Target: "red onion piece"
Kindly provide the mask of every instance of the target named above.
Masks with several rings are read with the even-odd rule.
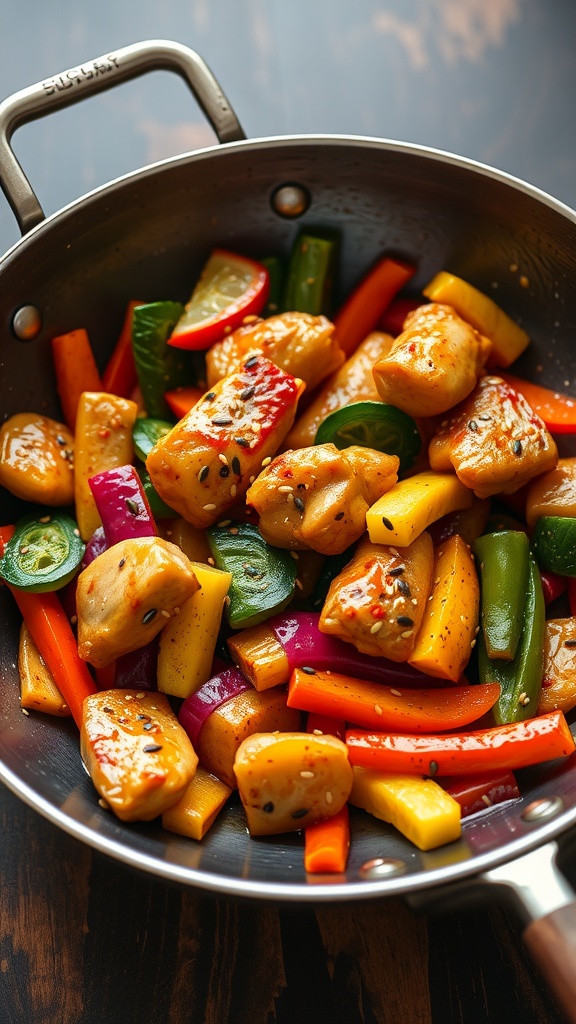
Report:
[[[97,557],[106,550],[108,546],[103,527],[99,526],[95,531],[92,536],[87,542],[82,562],[83,567],[88,565]]]
[[[436,682],[446,685],[446,680],[435,680],[404,663],[398,663],[358,652],[353,646],[336,637],[321,633],[318,627],[319,613],[295,612],[275,616],[267,621],[284,650],[288,660],[290,675],[295,668],[306,666],[323,670],[327,670],[389,685],[429,687]]]
[[[184,700],[178,715],[178,720],[188,735],[193,745],[197,742],[200,731],[205,721],[214,710],[230,699],[251,688],[251,685],[237,668],[231,667],[221,672],[202,685],[199,689]]]
[[[107,470],[92,477],[88,481],[101,519],[108,547],[121,541],[141,537],[157,536],[157,531],[150,507],[135,469],[132,465],[125,465]]]
[[[157,690],[157,666],[159,643],[159,635],[143,647],[119,656],[116,661],[114,680],[114,688],[153,691]]]

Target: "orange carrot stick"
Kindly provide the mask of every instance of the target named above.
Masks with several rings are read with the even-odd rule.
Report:
[[[334,320],[338,342],[347,355],[352,354],[358,346],[377,325],[390,302],[415,273],[415,266],[385,256],[373,267],[352,292],[337,314]]]
[[[183,418],[191,408],[197,404],[203,396],[204,392],[201,389],[194,386],[184,386],[164,392],[164,397],[172,413],[179,419]]]
[[[307,827],[305,832],[304,866],[307,873],[340,873],[345,870],[350,846],[350,830],[348,805],[346,803],[338,813],[327,819],[321,820]]]
[[[79,657],[76,640],[64,610],[55,592],[39,593],[29,593],[10,586],[10,590],[34,641],[54,679],[79,728],[82,722],[82,705],[85,697],[98,690],[85,662]],[[0,527],[0,557],[14,530],[12,526]]]
[[[65,421],[71,430],[75,430],[77,407],[81,393],[85,391],[102,391],[102,383],[86,330],[78,329],[52,338],[52,351],[56,377],[57,389]]]
[[[287,702],[289,707],[328,715],[333,718],[344,718],[347,722],[370,729],[412,733],[424,733],[449,731],[471,723],[479,718],[493,706],[500,693],[499,684],[491,683],[464,686],[432,687],[428,689],[398,688],[370,682],[333,672],[295,670],[290,678]]]
[[[103,390],[124,398],[130,398],[133,390],[137,383],[137,376],[132,345],[132,315],[135,307],[144,304],[139,300],[130,300],[127,307],[122,328],[115,347],[105,368],[102,379]]]

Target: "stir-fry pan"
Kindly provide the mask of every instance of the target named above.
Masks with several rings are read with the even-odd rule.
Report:
[[[209,250],[216,244],[256,257],[269,252],[288,253],[297,231],[306,224],[339,232],[343,257],[336,288],[343,297],[384,252],[416,263],[415,295],[439,269],[448,269],[490,294],[529,332],[532,341],[519,369],[556,388],[576,375],[576,213],[530,185],[475,162],[430,149],[371,138],[318,135],[247,140],[217,82],[197,54],[173,42],[155,41],[128,47],[87,62],[10,97],[0,107],[0,181],[24,236],[0,261],[0,380],[2,417],[27,409],[59,417],[50,352],[50,338],[79,326],[86,327],[102,367],[116,338],[129,298],[185,300]],[[445,909],[486,890],[511,897],[526,925],[525,940],[572,1020],[576,1020],[576,915],[573,889],[557,864],[569,856],[576,829],[576,763],[573,758],[518,773],[522,797],[464,821],[461,841],[422,854],[391,827],[352,810],[353,837],[348,869],[343,876],[305,876],[300,836],[249,839],[241,806],[233,800],[200,844],[163,831],[158,824],[125,825],[102,808],[80,761],[77,730],[69,721],[21,713],[17,670],[18,614],[9,592],[0,592],[0,780],[41,814],[92,847],[138,869],[213,893],[280,902],[337,902],[403,894],[415,907]],[[156,68],[170,69],[185,78],[221,144],[154,164],[100,187],[47,219],[11,147],[11,135],[20,124]],[[16,500],[1,492],[1,522],[10,522],[21,511]]]

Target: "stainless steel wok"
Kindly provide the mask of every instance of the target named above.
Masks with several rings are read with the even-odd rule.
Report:
[[[302,225],[329,227],[341,233],[343,258],[338,287],[343,296],[383,251],[416,262],[415,293],[440,269],[452,270],[490,294],[530,332],[533,343],[520,369],[555,387],[576,376],[576,213],[537,189],[486,166],[431,149],[370,138],[320,135],[247,140],[213,76],[195,53],[173,42],[155,41],[134,45],[91,61],[14,95],[0,106],[0,181],[23,231],[23,237],[0,261],[0,409],[3,417],[20,410],[40,410],[59,416],[50,355],[50,337],[76,327],[86,326],[102,366],[116,338],[128,298],[185,300],[209,249],[216,243],[254,256],[287,252]],[[511,898],[526,924],[525,940],[572,1020],[576,1020],[576,918],[573,889],[557,865],[559,851],[569,857],[576,832],[576,759],[519,773],[523,798],[465,821],[461,841],[431,853],[420,853],[392,829],[359,813],[353,815],[353,845],[346,875],[308,879],[303,871],[299,837],[250,840],[240,807],[233,801],[202,843],[184,840],[154,825],[126,826],[102,809],[80,762],[76,730],[69,722],[20,713],[17,668],[18,613],[7,590],[0,593],[0,780],[42,815],[91,846],[134,867],[180,883],[231,896],[294,902],[336,902],[402,894],[414,905],[428,909],[479,896],[483,889]],[[99,188],[46,219],[9,143],[18,125],[156,67],[170,69],[184,76],[223,144],[154,164]],[[9,522],[20,511],[17,501],[0,492],[1,522]]]

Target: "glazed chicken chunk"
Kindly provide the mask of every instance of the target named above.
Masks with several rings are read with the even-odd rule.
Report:
[[[454,469],[460,480],[480,498],[486,498],[499,493],[514,493],[533,478],[554,468],[559,460],[555,442],[542,421],[534,412],[522,396],[500,378],[491,375],[481,379],[470,396],[456,408],[429,443],[429,458],[431,469],[442,471]]]
[[[373,368],[375,383],[382,401],[395,405],[413,417],[426,417],[443,413],[465,398],[473,389],[490,351],[491,343],[465,321],[449,306],[437,303],[431,303],[417,308],[405,319],[403,331],[395,340],[388,354],[377,360]]]
[[[248,490],[246,500],[259,514],[259,529],[266,542],[278,547],[294,549],[311,549],[326,555],[341,553],[366,532],[366,513],[369,507],[397,481],[399,458],[363,447],[352,446],[340,451],[332,443],[282,453],[263,470]]]
[[[309,391],[342,364],[345,357],[335,337],[334,326],[324,315],[316,316],[301,312],[286,312],[264,319],[258,319],[241,327],[211,347],[206,355],[207,378],[208,386],[212,387],[221,379],[235,370],[244,358],[255,351],[261,353],[286,372],[302,379]]]
[[[158,537],[141,537],[120,542],[105,550],[79,574],[77,587],[78,647],[80,656],[97,668],[105,667],[121,655],[135,650],[148,644],[166,624],[178,607],[198,590],[198,582],[189,560],[177,546]]]
[[[412,653],[430,590],[434,560],[433,544],[429,533],[423,532],[409,545],[400,549],[387,545],[372,544],[366,537],[361,541],[352,559],[332,582],[319,621],[319,630],[353,644],[360,653],[384,657],[396,662],[405,662]]]

